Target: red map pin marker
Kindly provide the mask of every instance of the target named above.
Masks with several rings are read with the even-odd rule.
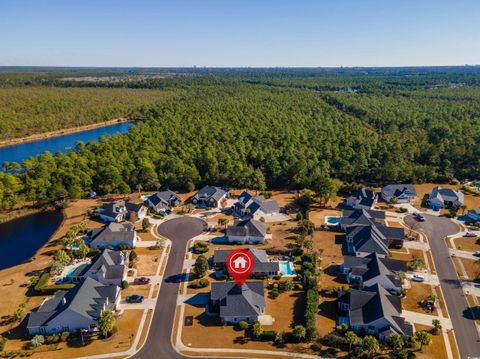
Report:
[[[254,258],[251,252],[245,249],[239,249],[235,250],[232,250],[228,255],[226,259],[226,266],[229,273],[233,278],[237,285],[240,289],[248,278],[254,267]]]

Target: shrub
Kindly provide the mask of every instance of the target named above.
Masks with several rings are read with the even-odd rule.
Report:
[[[36,334],[32,339],[30,343],[33,348],[36,348],[41,346],[45,343],[45,339],[43,335]]]
[[[317,335],[317,330],[316,315],[318,311],[318,303],[319,299],[317,291],[312,289],[307,290],[306,307],[305,313],[306,325],[306,339],[310,340],[314,339]]]
[[[60,338],[62,342],[66,342],[68,340],[70,333],[68,332],[62,332]]]
[[[408,212],[408,209],[403,207],[400,207],[399,210],[400,213],[404,213]]]
[[[315,352],[321,352],[322,350],[322,345],[318,343],[313,343],[310,347],[311,350]]]
[[[209,285],[209,281],[205,278],[203,278],[199,280],[194,280],[189,286],[190,288],[195,289],[204,288],[208,286]]]
[[[199,284],[200,284],[202,288],[207,287],[209,285],[209,281],[205,278],[203,278],[199,280]]]
[[[240,329],[244,330],[248,328],[249,326],[249,324],[245,321],[240,321],[238,325]]]
[[[50,274],[44,272],[40,277],[34,288],[35,291],[39,293],[45,294],[49,294],[53,293],[58,290],[69,290],[75,287],[75,284],[69,284],[51,285],[47,285],[48,282],[50,278]]]
[[[277,331],[271,330],[273,331],[264,331],[258,336],[258,340],[263,341],[275,341],[277,337]]]
[[[122,251],[131,249],[132,248],[128,245],[124,243],[122,243],[118,245],[118,249]]]
[[[122,289],[127,289],[129,286],[129,282],[127,280],[123,280],[121,284]]]
[[[138,257],[138,255],[135,250],[132,250],[129,254],[129,258],[130,262],[131,262],[135,261]]]
[[[273,288],[271,292],[271,296],[274,298],[277,298],[279,294],[279,292],[278,288]]]
[[[4,350],[7,340],[8,339],[2,336],[0,336],[0,352],[2,352]]]
[[[193,249],[196,254],[202,254],[208,252],[208,245],[204,242],[195,242]]]

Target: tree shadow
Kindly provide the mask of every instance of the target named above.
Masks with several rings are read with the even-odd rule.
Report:
[[[306,299],[306,295],[305,291],[300,291],[298,292],[293,292],[290,296],[295,298],[293,315],[292,322],[290,325],[291,329],[292,328],[296,325],[304,325],[305,323],[305,315]]]

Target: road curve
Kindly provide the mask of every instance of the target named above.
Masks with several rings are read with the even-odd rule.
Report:
[[[448,248],[444,239],[447,235],[456,234],[459,230],[459,226],[447,218],[425,215],[425,222],[418,222],[411,216],[406,216],[405,223],[416,230],[421,229],[428,237],[430,247],[444,297],[453,326],[459,349],[461,358],[467,358],[480,357],[480,345],[478,332],[474,320],[472,320],[467,300],[464,296],[459,278]]]
[[[147,359],[156,358],[181,359],[188,358],[178,353],[173,347],[171,339],[174,326],[175,313],[177,300],[180,284],[178,280],[171,280],[181,273],[185,256],[185,251],[188,240],[202,233],[207,226],[206,222],[200,219],[191,217],[181,217],[164,222],[157,228],[157,232],[162,236],[170,239],[172,243],[163,279],[149,333],[145,343],[141,350],[132,357],[136,359]]]

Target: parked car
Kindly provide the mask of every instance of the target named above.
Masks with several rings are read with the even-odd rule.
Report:
[[[412,280],[418,282],[423,282],[425,281],[425,277],[421,275],[416,274],[412,276]]]
[[[478,257],[480,257],[480,251],[475,251],[473,254],[473,256]]]
[[[138,295],[131,295],[126,297],[126,302],[129,303],[142,303],[144,299],[144,296]]]
[[[417,221],[422,222],[426,221],[425,220],[424,214],[423,216],[421,213],[416,212],[413,214],[414,216],[417,220]]]
[[[477,235],[475,233],[471,232],[466,232],[464,235],[464,237],[477,237]]]
[[[470,230],[474,230],[476,231],[480,230],[480,227],[476,226],[468,226],[466,227]]]
[[[150,278],[144,277],[137,277],[136,279],[135,277],[134,283],[137,284],[149,284],[150,282]]]

